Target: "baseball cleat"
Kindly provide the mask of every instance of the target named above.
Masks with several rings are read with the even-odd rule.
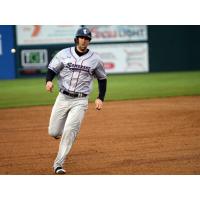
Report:
[[[55,174],[65,174],[67,172],[61,167],[57,167],[55,170]]]
[[[61,136],[56,136],[53,138],[57,139],[60,139]]]

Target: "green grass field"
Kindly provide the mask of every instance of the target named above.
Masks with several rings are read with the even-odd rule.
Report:
[[[108,75],[108,84],[107,91],[106,100],[117,100],[140,99],[153,98],[175,96],[179,96],[200,95],[200,71],[193,71],[189,72],[179,72],[157,73],[136,74],[116,75]],[[46,92],[45,87],[45,78],[33,78],[31,79],[27,79],[5,80],[0,81],[0,108],[19,107],[38,105],[46,105],[53,104],[57,95],[58,91],[57,84],[57,80],[54,80],[54,92],[50,93]],[[92,101],[96,98],[97,94],[97,82],[95,79],[94,84],[93,91],[90,96],[90,101]]]

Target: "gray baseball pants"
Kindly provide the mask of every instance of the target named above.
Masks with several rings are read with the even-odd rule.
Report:
[[[79,131],[81,123],[84,117],[85,111],[87,110],[88,106],[88,97],[74,98],[61,93],[59,93],[54,104],[50,118],[48,132],[49,130],[49,135],[53,137],[61,136],[61,139],[57,156],[54,162],[53,166],[54,170],[58,167],[62,167],[63,164],[66,158]]]

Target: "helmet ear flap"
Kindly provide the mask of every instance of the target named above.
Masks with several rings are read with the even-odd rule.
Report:
[[[78,44],[78,38],[74,38],[75,45],[76,44]]]

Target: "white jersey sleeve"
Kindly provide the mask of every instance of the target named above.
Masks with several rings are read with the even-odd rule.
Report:
[[[99,80],[106,79],[107,77],[104,67],[104,65],[103,61],[99,58],[99,61],[97,66],[94,71],[94,75],[96,79],[97,78]]]
[[[50,69],[56,73],[57,74],[62,70],[64,66],[62,62],[61,63],[62,59],[62,51],[59,51],[53,58],[50,63],[48,67]]]

